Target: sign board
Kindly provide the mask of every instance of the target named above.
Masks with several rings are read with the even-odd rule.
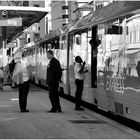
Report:
[[[4,19],[0,20],[0,26],[22,26],[22,18],[13,18],[9,19]]]
[[[38,28],[38,23],[34,23],[33,25],[24,30],[24,32],[38,32],[39,31]]]

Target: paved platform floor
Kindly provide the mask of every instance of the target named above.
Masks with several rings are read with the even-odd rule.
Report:
[[[49,113],[47,112],[51,107],[47,91],[41,89],[32,85],[30,91],[28,98],[28,109],[31,111],[28,113],[20,113],[18,105],[18,94],[17,90],[9,91],[5,92],[0,90],[0,139],[136,139],[140,138],[140,133],[120,124],[98,114],[87,109],[84,111],[74,111],[74,104],[62,98],[61,99],[61,104],[63,112],[61,113]]]

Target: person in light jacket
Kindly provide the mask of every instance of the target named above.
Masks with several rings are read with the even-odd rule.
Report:
[[[14,82],[18,85],[19,95],[19,103],[20,111],[23,112],[30,112],[28,111],[30,110],[26,109],[27,103],[27,97],[29,92],[30,82],[30,73],[28,67],[27,61],[26,58],[22,57],[22,54],[20,53],[15,56],[15,60],[16,64],[13,72],[13,78]]]

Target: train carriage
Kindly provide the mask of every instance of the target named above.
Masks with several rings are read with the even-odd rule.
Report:
[[[126,1],[122,1],[120,2],[115,2],[109,6],[105,7],[99,11],[97,11],[92,17],[89,13],[89,18],[91,17],[93,21],[93,24],[91,29],[92,33],[92,38],[93,46],[89,47],[88,41],[85,44],[83,38],[87,33],[90,29],[89,27],[83,28],[80,27],[73,31],[72,33],[70,32],[74,39],[72,47],[69,44],[69,52],[73,52],[68,55],[81,55],[82,59],[86,61],[89,72],[86,76],[84,88],[83,95],[82,99],[87,102],[96,105],[100,108],[139,122],[140,120],[140,109],[139,103],[140,99],[139,92],[139,70],[140,64],[139,57],[140,51],[139,44],[140,32],[139,28],[140,26],[139,21],[139,17],[140,7],[138,6],[140,2]],[[71,88],[70,95],[74,97],[75,89],[73,68],[74,64],[69,63],[69,76],[70,90]],[[88,57],[90,63],[85,59],[89,54],[92,57]],[[115,6],[116,8],[112,14],[111,12]],[[101,40],[101,44],[98,44],[98,40]],[[85,39],[88,40],[88,34]],[[76,41],[78,37],[80,41]],[[87,50],[91,50],[90,54]],[[110,12],[110,15],[106,14]],[[121,8],[119,7],[121,4]],[[83,56],[83,52],[85,53]]]
[[[97,102],[97,106],[98,106],[109,111],[114,112],[114,113],[131,119],[139,122],[140,121],[139,116],[140,118],[139,101],[139,80],[138,73],[139,49],[139,27],[137,26],[140,26],[139,21],[139,10],[136,11],[138,12],[127,13],[110,21],[104,22],[99,23],[97,27],[97,36],[101,36],[101,39],[100,37],[102,43],[98,46],[97,63],[97,89],[95,90],[97,95],[96,98]],[[134,2],[133,2],[128,3],[134,6]],[[104,27],[99,25],[104,24]],[[140,2],[136,2],[137,5]],[[94,29],[97,26],[93,26]],[[137,13],[136,15],[133,13]],[[102,59],[98,59],[101,58],[102,56]],[[120,2],[123,3],[125,2]]]
[[[62,82],[60,85],[60,90],[65,94],[75,97],[75,93],[76,87],[75,88],[74,67],[74,62],[75,56],[80,55],[86,63],[86,68],[90,71],[85,74],[84,90],[83,93],[82,100],[86,102],[94,105],[107,111],[112,112],[115,114],[120,115],[138,122],[140,122],[140,84],[139,86],[140,78],[140,11],[140,1],[116,1],[111,4],[100,9],[84,17],[75,23],[71,23],[65,31],[61,30],[61,32],[55,36],[48,35],[39,41],[32,47],[27,49],[32,57],[28,58],[34,62],[35,74],[35,80],[36,84],[40,84],[46,86],[46,72],[48,61],[46,56],[46,52],[48,49],[52,49],[56,58],[60,61],[63,71]]]
[[[54,55],[60,62],[62,70],[61,87],[60,89],[64,92],[66,93],[67,91],[66,85],[67,81],[67,44],[67,33],[66,35],[64,30],[63,32],[65,33],[61,34],[60,35],[60,31],[56,31],[55,33],[51,33],[48,35],[38,40],[33,43],[29,43],[31,44],[25,46],[22,50],[25,55],[27,58],[30,64],[32,65],[33,69],[33,76],[32,78],[35,83],[40,85],[47,86],[46,84],[47,66],[49,62],[46,52],[50,49],[53,50],[54,54]]]

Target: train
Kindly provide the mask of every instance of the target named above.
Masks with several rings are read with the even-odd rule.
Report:
[[[46,78],[47,64],[50,62],[47,58],[46,51],[50,49],[54,50],[54,55],[60,62],[63,72],[59,90],[64,94],[69,95],[67,96],[75,97],[75,93],[76,87],[75,88],[74,66],[75,62],[73,61],[78,54],[86,63],[86,68],[88,69],[88,73],[85,74],[84,89],[82,97],[82,100],[99,108],[120,116],[133,120],[140,123],[140,1],[116,1],[100,9],[90,13],[79,20],[66,26],[60,30],[53,34],[49,34],[37,41],[33,44],[24,47],[23,52],[32,66],[33,68],[33,81],[37,84],[41,85],[46,86]]]

